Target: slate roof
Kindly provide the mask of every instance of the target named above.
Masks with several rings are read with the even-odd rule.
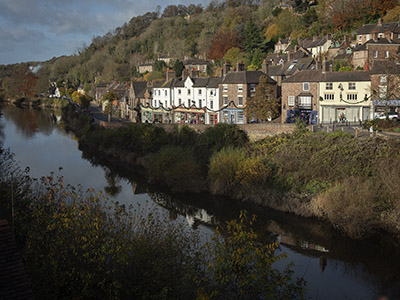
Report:
[[[220,83],[222,82],[222,78],[216,78],[210,77],[208,85],[208,88],[218,88]]]
[[[194,78],[193,80],[194,82],[193,87],[207,87],[209,79],[210,78],[199,77],[201,78]]]
[[[132,82],[132,85],[131,85],[134,91],[135,95],[136,95],[145,90],[147,86],[147,82],[141,81],[142,82],[138,81],[136,82]]]
[[[313,58],[309,57],[305,57],[297,60],[298,59],[293,59],[286,63],[282,65],[276,66],[269,66],[268,69],[268,75],[271,76],[283,76],[281,75],[289,76],[299,71],[301,71],[315,68],[315,62]]]
[[[362,71],[338,72],[329,72],[323,73],[322,70],[305,70],[298,73],[288,78],[283,81],[284,83],[295,82],[330,82],[351,81],[355,82],[360,81],[370,81],[370,73]]]
[[[392,41],[390,41],[385,38],[377,38],[379,39],[375,40],[372,39],[366,42],[365,44],[369,44],[382,45],[398,45],[400,44]]]
[[[222,82],[224,84],[257,84],[259,83],[259,79],[262,75],[266,76],[263,72],[259,71],[238,71],[234,72],[229,72],[224,78]],[[270,83],[276,83],[273,79],[268,76],[267,76],[269,84]]]
[[[384,60],[386,61],[374,61],[372,68],[370,72],[372,74],[399,74],[400,77],[400,65],[394,62],[389,60]]]
[[[357,32],[358,35],[365,34],[369,34],[377,32],[377,33],[394,32],[399,32],[400,28],[399,27],[399,23],[395,22],[390,22],[392,23],[374,24],[364,24]]]
[[[5,220],[0,220],[0,299],[5,300],[27,300],[34,299],[29,279],[25,271],[23,263],[7,221]]]

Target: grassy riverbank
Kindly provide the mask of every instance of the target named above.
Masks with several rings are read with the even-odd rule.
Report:
[[[71,128],[79,133],[81,148],[111,160],[118,160],[124,163],[143,166],[151,182],[166,186],[175,192],[195,192],[206,191],[215,194],[253,202],[279,210],[309,217],[317,217],[327,221],[353,238],[364,238],[379,232],[387,232],[399,238],[400,234],[400,155],[400,143],[399,139],[370,138],[356,139],[340,132],[330,134],[309,132],[300,125],[294,133],[274,136],[254,143],[249,142],[247,135],[234,125],[220,124],[206,130],[202,135],[186,127],[167,134],[163,129],[149,125],[141,125],[133,124],[116,130],[100,128],[93,129],[85,124],[86,120],[84,116],[73,116],[70,110],[69,119]]]

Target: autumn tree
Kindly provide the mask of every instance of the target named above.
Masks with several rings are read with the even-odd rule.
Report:
[[[208,51],[208,57],[211,59],[219,59],[223,58],[227,51],[232,48],[236,47],[240,48],[240,39],[236,30],[226,30],[220,32],[215,35],[211,41],[209,50]]]
[[[256,88],[256,92],[255,97],[250,97],[247,101],[245,112],[248,120],[255,118],[259,120],[264,120],[273,119],[279,116],[280,112],[280,104],[279,99],[276,98],[275,85],[271,84],[267,77],[263,75],[264,76],[260,76],[259,83]]]
[[[244,59],[244,54],[239,48],[235,47],[230,49],[229,49],[224,56],[224,61],[228,61],[231,65],[231,66],[235,66],[237,62]]]
[[[72,94],[72,98],[73,102],[77,103],[79,105],[84,108],[88,108],[92,99],[92,98],[86,95],[80,93],[76,91],[75,90]]]
[[[117,95],[116,91],[112,90],[110,91],[109,91],[103,96],[102,101],[103,106],[103,110],[108,116],[108,121],[109,123],[111,119],[111,115],[113,111],[113,101],[118,99],[118,95]]]

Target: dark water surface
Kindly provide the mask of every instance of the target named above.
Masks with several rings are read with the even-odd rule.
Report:
[[[29,167],[31,175],[37,178],[48,175],[52,172],[56,175],[62,175],[65,182],[75,186],[81,185],[83,189],[92,188],[111,194],[110,198],[128,205],[155,206],[159,212],[173,222],[185,222],[190,230],[196,230],[201,236],[202,240],[210,240],[215,226],[232,218],[237,218],[240,210],[244,209],[258,215],[257,229],[266,241],[280,240],[282,250],[289,257],[276,265],[280,268],[291,261],[295,264],[294,270],[296,276],[304,276],[307,282],[307,296],[311,299],[377,299],[379,295],[385,294],[391,299],[400,299],[400,250],[384,240],[379,241],[356,241],[343,237],[326,224],[286,214],[207,195],[172,195],[158,191],[156,187],[148,186],[145,179],[135,175],[135,170],[128,170],[100,164],[90,157],[84,158],[78,147],[77,139],[71,134],[65,132],[59,124],[60,114],[54,111],[23,109],[3,104],[0,108],[0,145],[11,150],[22,168]]]

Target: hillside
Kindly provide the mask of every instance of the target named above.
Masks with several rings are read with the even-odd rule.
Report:
[[[0,92],[8,96],[27,96],[47,91],[49,79],[67,87],[76,88],[84,83],[89,91],[95,82],[120,81],[129,81],[135,78],[142,78],[138,71],[138,66],[145,62],[154,61],[161,56],[167,56],[172,58],[171,66],[176,59],[183,60],[185,56],[199,56],[214,61],[214,66],[220,66],[223,59],[233,60],[242,59],[249,68],[257,69],[267,53],[271,52],[278,39],[290,36],[294,39],[331,33],[338,39],[346,33],[353,34],[355,29],[365,23],[376,22],[380,17],[384,17],[385,21],[397,21],[400,11],[400,7],[395,0],[300,0],[289,1],[269,0],[226,0],[221,2],[214,0],[206,7],[192,5],[169,5],[163,11],[149,12],[141,16],[133,17],[130,21],[102,36],[93,37],[91,44],[82,48],[73,55],[54,58],[43,63],[35,62],[0,67]],[[40,65],[39,71],[33,77],[30,70]],[[217,69],[210,65],[209,75]],[[156,79],[159,73],[150,78]]]

